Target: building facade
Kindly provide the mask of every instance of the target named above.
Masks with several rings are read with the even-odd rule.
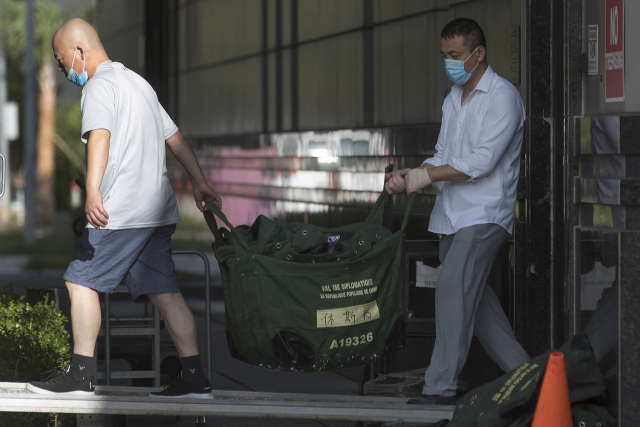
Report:
[[[615,347],[601,364],[611,390],[610,409],[621,426],[632,426],[640,417],[636,352],[640,327],[640,262],[640,79],[640,52],[630,44],[640,33],[632,18],[640,16],[640,3],[633,0],[99,0],[95,22],[109,56],[146,77],[156,90],[160,100],[197,151],[208,178],[224,198],[224,209],[234,224],[251,224],[258,214],[334,226],[362,220],[382,190],[384,170],[391,162],[396,169],[416,166],[433,154],[440,127],[442,102],[450,87],[439,52],[441,28],[455,17],[472,17],[483,27],[487,40],[488,62],[496,72],[515,84],[524,100],[527,115],[514,229],[495,266],[492,285],[497,290],[520,342],[533,356],[559,346],[586,326],[603,294],[616,292],[612,312],[616,320]],[[407,239],[436,245],[437,238],[426,231],[435,196],[433,187],[419,193],[407,231]],[[178,167],[170,168],[183,216],[198,217],[188,192],[188,180]],[[415,295],[429,295],[416,284],[415,262],[408,264],[406,278]],[[396,228],[407,199],[398,195],[393,200],[393,223]],[[432,261],[426,248],[420,264],[429,265]],[[428,322],[430,307],[416,307]],[[415,346],[414,354],[430,345]]]

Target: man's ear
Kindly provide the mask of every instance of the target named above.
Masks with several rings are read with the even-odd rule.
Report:
[[[84,60],[85,59],[84,54],[85,56],[85,47],[82,45],[77,45],[76,49],[78,50],[80,55],[80,59]]]
[[[486,50],[484,46],[479,46],[478,49],[478,61],[480,62],[484,61],[484,60],[486,56]]]

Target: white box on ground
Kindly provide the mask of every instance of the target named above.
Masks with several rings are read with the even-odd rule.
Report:
[[[441,265],[436,268],[431,267],[427,265],[420,261],[416,261],[416,287],[437,288],[437,283],[438,277],[441,269]]]

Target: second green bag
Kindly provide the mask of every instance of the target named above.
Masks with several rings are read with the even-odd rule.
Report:
[[[219,209],[212,203],[206,203],[205,218],[215,238],[213,246],[223,279],[227,338],[230,351],[235,358],[263,368],[309,371],[315,371],[363,365],[404,346],[404,311],[401,266],[405,229],[415,194],[409,198],[401,228],[393,234],[381,224],[386,195],[383,191],[365,222],[330,229],[302,223],[289,223],[260,216],[252,226],[233,227]],[[218,228],[213,214],[219,217],[229,229]]]

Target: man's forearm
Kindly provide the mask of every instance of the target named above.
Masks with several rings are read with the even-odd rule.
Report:
[[[449,165],[436,166],[426,163],[419,167],[428,169],[428,175],[432,182],[449,181],[466,181],[470,179],[469,176],[455,169]]]
[[[183,167],[184,167],[193,183],[205,183],[206,181],[195,154],[180,131],[178,131],[166,141],[167,145],[173,154]]]
[[[107,165],[109,156],[110,140],[110,131],[103,129],[91,130],[87,144],[87,169],[86,186],[87,192],[92,192],[99,191]]]

